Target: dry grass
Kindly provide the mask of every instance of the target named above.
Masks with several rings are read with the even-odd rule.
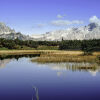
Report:
[[[82,51],[55,51],[57,52],[46,53],[46,52],[41,54],[40,57],[39,57],[36,59],[32,59],[33,62],[47,63],[52,62],[99,62],[98,58],[97,60],[97,55],[96,54],[90,55],[87,56],[87,55],[84,56]]]
[[[0,50],[0,55],[14,55],[27,54],[38,54],[51,52],[53,51],[45,50],[47,51],[41,50]]]
[[[82,54],[82,52],[80,51],[67,51],[53,50],[0,50],[0,55],[7,54],[7,55],[20,54],[72,54],[73,55]]]
[[[0,53],[0,55],[14,55],[27,54],[36,54],[37,52],[33,50],[1,50]]]
[[[68,51],[54,50],[1,50],[0,53],[0,55],[16,55],[31,54],[41,54],[39,55],[41,56],[36,59],[32,59],[33,63],[34,61],[39,62],[44,62],[42,63],[51,62],[100,62],[98,58],[97,60],[97,56],[99,56],[100,54],[100,52],[94,52],[93,55],[85,56],[83,56],[83,52],[81,51]]]
[[[95,52],[92,54],[96,56],[100,55],[100,52]]]
[[[46,56],[48,57],[44,56],[46,57],[39,57],[36,59],[31,60],[33,61],[46,63],[47,62],[96,62],[96,58],[98,57],[95,56],[61,56],[57,57],[59,56],[53,57],[55,56],[52,57],[48,56],[50,57]]]

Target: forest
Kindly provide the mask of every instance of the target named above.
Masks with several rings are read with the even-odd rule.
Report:
[[[2,48],[7,49],[15,49],[19,50],[23,49],[27,50],[25,49],[33,49],[37,50],[40,49],[44,50],[42,49],[46,50],[44,49],[50,50],[48,49],[56,50],[54,49],[58,50],[56,49],[61,50],[81,50],[85,52],[100,51],[100,39],[86,40],[70,40],[54,41],[34,41],[30,40],[24,41],[17,39],[13,40],[9,40],[2,38],[0,38],[0,48],[2,51]],[[53,48],[50,48],[51,47]]]

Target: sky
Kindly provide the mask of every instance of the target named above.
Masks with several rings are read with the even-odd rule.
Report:
[[[20,32],[24,34],[39,34],[51,31],[53,30],[66,29],[70,27],[77,27],[81,26],[88,25],[90,20],[94,21],[95,19],[100,22],[99,17],[100,19],[100,0],[0,0],[0,22],[4,22],[7,25],[16,30],[16,32]]]

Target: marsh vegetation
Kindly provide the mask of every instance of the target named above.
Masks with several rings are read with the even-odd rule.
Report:
[[[33,62],[47,63],[50,62],[48,63],[53,62],[93,62],[100,63],[100,59],[99,58],[100,52],[97,53],[97,52],[92,53],[92,55],[84,55],[84,52],[80,51],[62,51],[64,52],[60,51],[55,51],[57,52],[44,52],[39,55],[41,56],[35,59],[32,59]]]

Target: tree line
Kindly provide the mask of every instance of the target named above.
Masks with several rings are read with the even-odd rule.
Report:
[[[87,52],[100,51],[100,39],[86,40],[69,40],[55,41],[34,41],[30,40],[24,41],[17,39],[13,40],[3,39],[5,38],[0,38],[0,48],[4,48],[3,47],[10,49],[19,49],[23,47],[24,46],[37,49],[39,46],[58,46],[59,48],[59,50],[81,50],[85,52]]]
[[[85,52],[83,53],[90,53],[96,51],[100,51],[100,39],[94,39],[90,40],[65,40],[61,41],[61,43],[59,45],[59,49],[62,50],[81,50]]]
[[[39,46],[59,46],[59,42],[51,41],[35,41],[29,40],[23,41],[18,39],[12,40],[1,38],[0,39],[0,48],[4,48],[3,47],[10,49],[19,49],[23,47],[24,46],[32,48],[36,48],[35,49]]]

